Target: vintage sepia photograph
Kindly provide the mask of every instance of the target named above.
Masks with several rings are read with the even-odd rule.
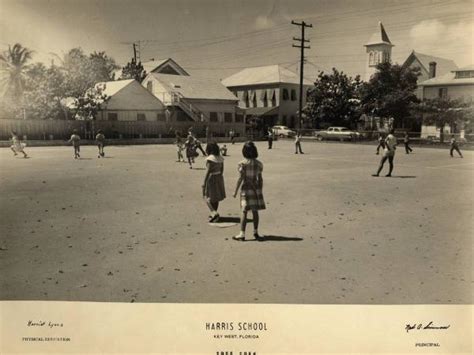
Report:
[[[474,6],[471,0],[219,0],[0,0],[0,301],[24,301],[168,304],[333,305],[381,306],[386,305],[472,305],[473,277],[472,268],[474,145]],[[208,320],[210,330],[232,330],[240,324],[234,319]],[[440,320],[432,329],[450,328]],[[267,324],[260,322],[256,326],[260,332]]]

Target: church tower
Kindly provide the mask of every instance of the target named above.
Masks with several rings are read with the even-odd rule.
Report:
[[[390,41],[382,23],[379,21],[379,27],[378,31],[373,34],[370,39],[368,43],[364,45],[366,47],[367,59],[365,80],[368,81],[371,77],[376,71],[377,64],[391,61],[391,53],[393,45]]]

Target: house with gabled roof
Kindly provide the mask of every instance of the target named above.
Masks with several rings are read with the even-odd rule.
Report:
[[[239,107],[244,110],[246,116],[254,119],[257,122],[259,131],[266,131],[267,128],[277,124],[286,125],[290,127],[295,127],[297,118],[297,113],[299,106],[299,84],[300,78],[298,74],[278,64],[272,65],[246,68],[222,80],[222,84],[232,91],[239,101]],[[310,81],[304,78],[303,85],[303,105],[305,105],[307,90],[314,84]]]
[[[103,87],[102,93],[107,96],[107,100],[101,104],[101,108],[96,118],[97,120],[114,121],[162,121],[165,113],[165,105],[159,100],[145,89],[141,84],[132,78],[127,80],[122,80],[105,82],[96,84],[96,87]]]
[[[175,75],[180,75],[189,76],[189,74],[177,63],[171,58],[166,59],[152,60],[146,62],[142,62],[142,65],[147,74],[152,73],[157,73]]]
[[[245,136],[245,127],[244,116],[239,112],[237,106],[238,100],[219,80],[191,76],[171,59],[152,65],[147,63],[151,71],[142,82],[143,86],[166,106],[168,112],[167,123],[170,124],[188,122],[190,126],[201,127],[195,130],[199,134],[203,134],[204,127],[207,127],[210,134],[216,136],[225,136],[231,129],[239,136]]]

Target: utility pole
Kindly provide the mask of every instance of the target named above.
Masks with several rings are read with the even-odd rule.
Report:
[[[292,47],[301,48],[300,67],[300,83],[299,98],[299,102],[298,121],[297,128],[301,128],[303,124],[302,116],[303,84],[303,78],[304,60],[305,62],[304,53],[304,49],[310,49],[310,46],[305,46],[305,43],[309,43],[310,40],[305,39],[305,27],[313,28],[312,24],[308,24],[303,21],[300,23],[293,21],[290,23],[301,27],[301,38],[292,37],[294,41],[299,41],[299,45],[292,44]]]
[[[141,61],[140,56],[141,48],[140,43],[141,45],[141,41],[137,41],[132,43],[133,47],[134,59],[136,63],[140,62]]]

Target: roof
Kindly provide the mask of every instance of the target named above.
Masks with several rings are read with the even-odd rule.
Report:
[[[174,75],[170,74],[151,73],[150,75],[164,85],[170,92],[173,91],[182,94],[184,98],[193,99],[202,99],[227,100],[238,101],[238,98],[216,79],[204,78],[199,78],[191,76]]]
[[[461,68],[459,68],[452,71],[458,71],[456,72],[463,71],[474,71],[474,64],[469,65]]]
[[[424,54],[417,52],[413,50],[412,52],[405,61],[403,65],[407,65],[411,64],[410,62],[416,58],[422,65],[424,70],[429,73],[429,62],[436,62],[436,76],[442,76],[452,71],[457,69],[457,66],[453,60],[443,58]]]
[[[104,94],[110,97],[114,95],[128,85],[135,81],[135,79],[129,79],[125,80],[111,81],[105,82],[101,82],[96,84],[95,87],[105,84],[105,88],[103,92],[103,94]]]
[[[451,85],[474,85],[474,77],[470,78],[455,78],[455,72],[458,71],[464,71],[462,70],[455,70],[457,71],[450,72],[442,76],[437,77],[424,81],[417,85],[422,86],[430,86]]]
[[[183,73],[183,75],[190,75],[172,59],[170,58],[166,58],[168,59],[163,59],[153,60],[145,62],[141,62],[144,69],[147,73],[151,73],[156,71],[161,67],[163,67],[166,63],[170,63],[180,69]]]
[[[255,85],[267,84],[284,83],[299,84],[300,78],[298,74],[277,64],[268,66],[252,67],[246,68],[222,80],[222,84],[228,87]],[[304,85],[314,85],[311,81],[304,79],[303,82]]]
[[[382,23],[383,22],[379,22],[379,30],[374,33],[370,38],[368,42],[365,46],[373,45],[378,44],[386,44],[392,46],[394,46],[389,39],[388,35],[387,34]]]
[[[245,108],[245,114],[248,115],[260,116],[277,114],[278,112],[279,106],[274,106],[276,107],[257,107]]]

